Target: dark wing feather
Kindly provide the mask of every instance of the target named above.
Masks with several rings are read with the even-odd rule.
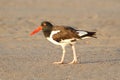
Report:
[[[82,38],[86,37],[90,37],[97,38],[96,36],[96,32],[92,32],[86,31],[88,33],[80,37]]]
[[[79,38],[78,34],[74,28],[70,27],[66,26],[68,27],[62,26],[55,26],[53,29],[53,31],[60,30],[60,32],[58,32],[58,33],[53,35],[53,39],[57,41],[58,42],[62,41],[61,40],[75,38]]]

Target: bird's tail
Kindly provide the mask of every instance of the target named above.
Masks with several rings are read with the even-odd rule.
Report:
[[[81,39],[92,38],[90,37],[97,38],[96,36],[96,32],[83,31],[77,31],[79,36],[80,36]]]

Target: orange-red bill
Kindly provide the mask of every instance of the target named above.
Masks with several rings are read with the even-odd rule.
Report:
[[[31,36],[40,31],[41,29],[42,31],[42,27],[40,25],[39,27],[34,30],[34,31],[30,33]]]

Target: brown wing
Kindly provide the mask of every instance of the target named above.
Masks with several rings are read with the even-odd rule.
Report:
[[[53,35],[53,39],[57,41],[58,42],[62,41],[61,40],[75,38],[79,38],[78,34],[74,28],[70,27],[59,26],[55,26],[53,29],[53,31],[60,30],[60,32],[58,32],[58,33]]]

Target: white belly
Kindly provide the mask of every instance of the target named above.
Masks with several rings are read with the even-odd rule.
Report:
[[[55,41],[52,37],[54,35],[60,32],[60,30],[55,30],[57,31],[52,31],[49,38],[48,36],[47,39],[48,40],[54,44],[57,45],[66,45],[76,43],[71,40],[74,40],[75,38],[62,40],[59,42]],[[76,40],[77,40],[78,39],[76,39]]]
[[[48,36],[47,40],[48,40],[54,44],[59,45],[60,45],[60,43],[54,40],[52,39],[54,38],[49,38]]]
[[[74,44],[76,42],[72,42],[70,41],[75,39],[70,39],[62,40],[59,42],[56,41],[51,38],[47,38],[47,40],[49,40],[51,42],[56,45],[63,45]]]

